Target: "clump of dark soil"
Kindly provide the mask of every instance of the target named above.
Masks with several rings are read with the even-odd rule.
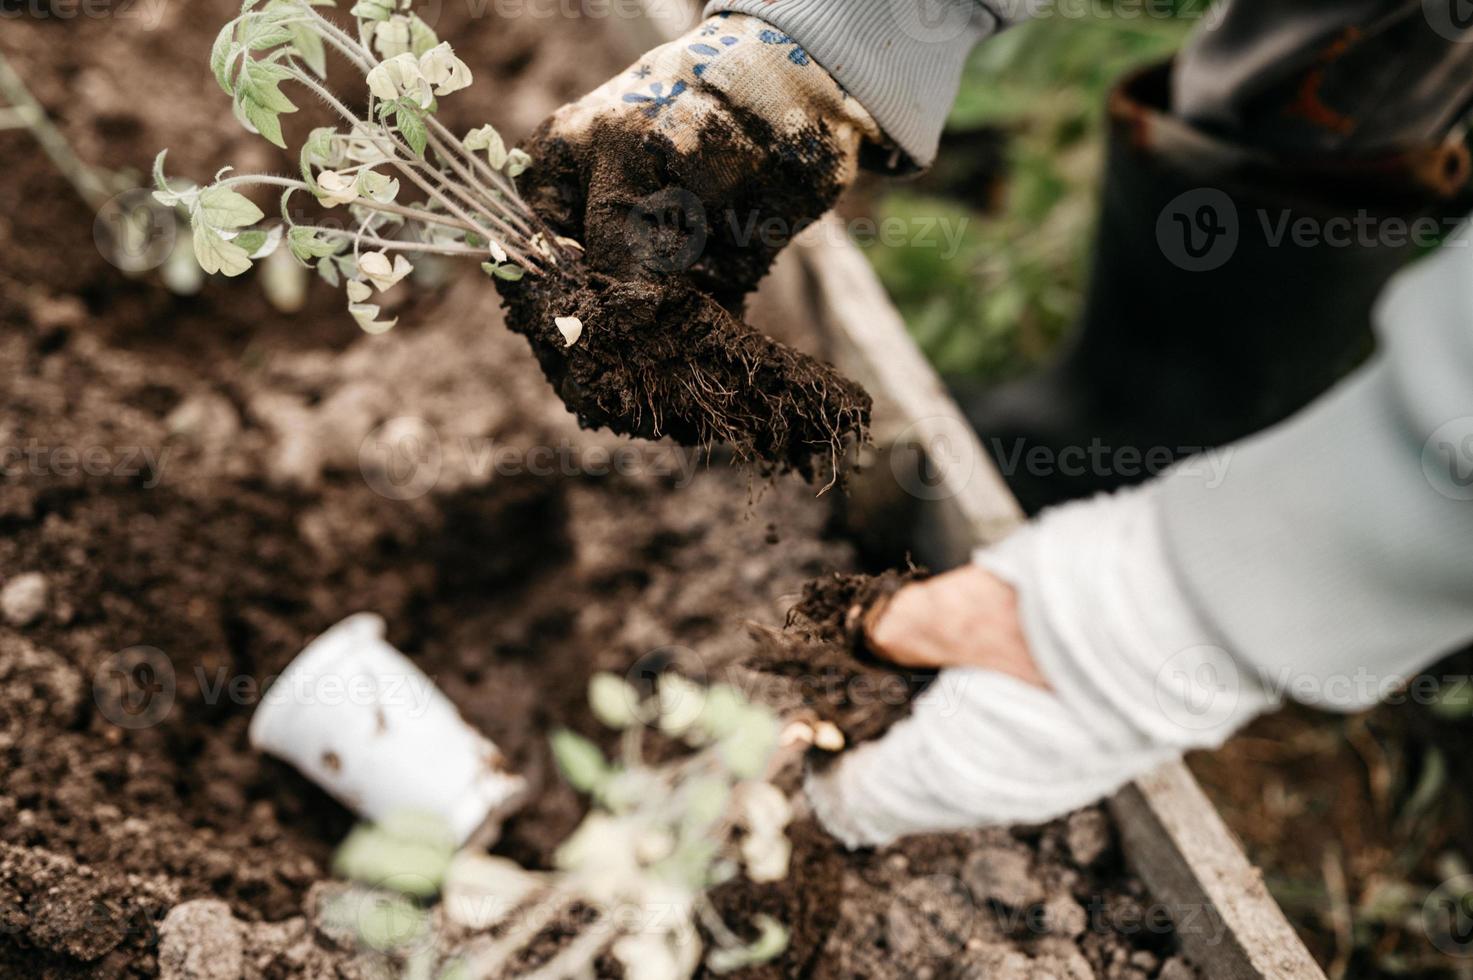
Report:
[[[528,339],[541,367],[568,408],[587,426],[645,438],[669,437],[688,447],[728,446],[740,459],[755,461],[778,471],[793,470],[810,480],[834,480],[848,446],[866,438],[871,403],[868,395],[856,384],[820,362],[750,328],[709,297],[678,277],[615,278],[585,270],[557,276],[531,277],[502,291],[507,296],[509,325]],[[585,325],[580,340],[570,347],[554,324],[558,316],[575,316]]]
[[[752,113],[733,110],[730,119],[716,113],[703,124],[695,152],[681,152],[667,136],[603,120],[575,143],[546,123],[526,143],[536,163],[524,179],[526,198],[555,232],[585,246],[580,256],[567,255],[558,272],[499,286],[507,300],[509,324],[530,341],[540,363],[567,406],[587,425],[643,437],[669,436],[685,446],[728,445],[738,456],[778,471],[795,470],[808,479],[836,479],[846,447],[866,439],[872,402],[862,388],[818,360],[756,331],[741,319],[742,308],[785,244],[832,207],[843,189],[836,177],[841,158],[824,128],[780,136]],[[584,336],[570,349],[553,324],[557,316],[578,316]]]
[[[748,683],[761,689],[765,699],[796,710],[801,705],[820,719],[835,724],[851,744],[877,738],[910,712],[910,704],[934,678],[935,671],[906,669],[873,657],[864,646],[862,615],[908,583],[924,576],[923,571],[889,571],[876,576],[837,572],[806,583],[798,603],[790,610],[784,629],[755,625],[749,630],[756,641],[753,652],[743,661],[742,669],[752,675]]]

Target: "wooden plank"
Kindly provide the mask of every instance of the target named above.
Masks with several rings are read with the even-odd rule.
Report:
[[[1170,902],[1185,951],[1198,963],[1207,965],[1210,980],[1312,980],[1325,976],[1270,895],[1258,870],[1250,865],[1232,835],[1185,765],[1178,762],[1163,767],[1117,794],[1111,803],[1132,866],[1157,899]]]
[[[880,447],[853,492],[882,510],[899,499],[919,506],[916,554],[935,569],[964,563],[974,548],[1000,539],[1024,521],[1023,512],[944,384],[909,335],[902,319],[866,258],[848,239],[839,218],[831,214],[799,237],[782,261],[802,263],[812,290],[810,315],[824,325],[836,344],[835,361],[876,397],[875,436]],[[1130,862],[1157,901],[1170,908],[1185,950],[1209,980],[1324,980],[1324,975],[1265,888],[1261,878],[1183,763],[1167,764],[1121,792],[1110,802]],[[655,35],[668,39],[678,35],[677,18],[650,19]],[[643,0],[649,9],[668,8],[671,0]],[[626,30],[625,41],[648,36]]]

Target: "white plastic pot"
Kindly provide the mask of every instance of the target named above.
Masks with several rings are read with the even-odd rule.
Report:
[[[427,676],[384,639],[385,621],[374,613],[357,613],[331,628],[307,646],[267,690],[250,723],[249,738],[252,747],[284,759],[362,817],[378,821],[396,811],[416,811],[441,817],[462,844],[481,828],[503,818],[525,796],[526,780],[506,770],[500,749],[467,723]]]

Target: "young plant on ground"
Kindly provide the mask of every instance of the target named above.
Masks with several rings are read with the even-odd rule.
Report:
[[[708,895],[711,889],[742,876],[758,884],[786,879],[792,849],[785,830],[792,816],[788,798],[767,779],[783,765],[782,745],[802,751],[814,731],[801,722],[784,731],[776,717],[725,683],[706,688],[667,673],[653,698],[641,699],[630,685],[613,675],[599,674],[590,684],[590,702],[598,719],[622,732],[620,757],[609,761],[593,742],[566,730],[552,736],[553,754],[566,780],[591,798],[591,811],[555,853],[556,870],[542,874],[472,850],[453,853],[444,828],[410,814],[356,830],[339,851],[334,870],[373,889],[340,895],[328,913],[356,929],[362,948],[403,962],[406,975],[496,977],[509,973],[541,978],[591,975],[595,961],[607,954],[620,962],[628,980],[682,980],[704,965],[719,974],[771,961],[787,948],[788,932],[776,919],[760,915],[736,928],[724,921]],[[652,728],[686,746],[683,756],[659,766],[647,761],[645,739]],[[550,959],[529,967],[525,960],[538,938],[556,926],[570,933]],[[444,920],[472,937],[466,942],[433,933],[432,917],[417,904],[440,895]],[[793,739],[795,726],[810,736]]]
[[[692,975],[702,963],[718,974],[769,961],[787,949],[788,930],[773,918],[759,915],[739,932],[724,921],[708,897],[709,890],[742,875],[754,882],[776,882],[787,876],[791,847],[784,831],[792,815],[786,795],[766,781],[778,752],[780,724],[771,711],[748,702],[733,686],[719,684],[706,689],[669,673],[661,678],[657,697],[643,700],[622,679],[601,673],[590,684],[590,702],[600,721],[623,732],[620,757],[609,761],[593,743],[567,730],[553,735],[553,752],[564,777],[593,802],[589,815],[557,851],[555,881],[533,910],[491,943],[465,958],[472,975],[495,976],[544,928],[577,909],[592,909],[593,919],[533,976],[586,976],[605,951],[621,963],[629,980],[675,980]],[[682,758],[660,767],[646,762],[644,740],[651,725],[691,750]],[[702,927],[713,945],[707,951],[699,935]]]

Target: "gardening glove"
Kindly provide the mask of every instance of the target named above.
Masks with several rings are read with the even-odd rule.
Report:
[[[977,553],[977,568],[909,586],[930,611],[905,617],[914,623],[904,644],[886,636],[884,611],[870,637],[881,654],[889,642],[914,666],[922,666],[939,631],[961,632],[969,644],[998,646],[997,668],[970,666],[943,670],[915,704],[913,713],[879,740],[860,746],[808,780],[808,795],[821,822],[847,846],[882,845],[904,835],[985,825],[1045,822],[1109,795],[1134,778],[1192,749],[1217,747],[1246,722],[1279,703],[1262,680],[1230,656],[1184,595],[1164,551],[1154,484],[1058,508],[996,547]],[[1012,602],[995,596],[1008,585],[1016,596],[1016,622],[1009,628]],[[1018,630],[1029,657],[1011,656]],[[891,602],[907,601],[904,589]]]
[[[695,285],[734,312],[768,269],[776,254],[798,233],[829,209],[856,175],[862,143],[884,139],[873,120],[796,41],[754,16],[723,14],[709,19],[683,38],[653,50],[626,71],[577,102],[560,109],[533,134],[527,147],[538,164],[528,175],[527,199],[559,234],[581,242],[593,269],[618,278],[655,274],[688,274]]]

